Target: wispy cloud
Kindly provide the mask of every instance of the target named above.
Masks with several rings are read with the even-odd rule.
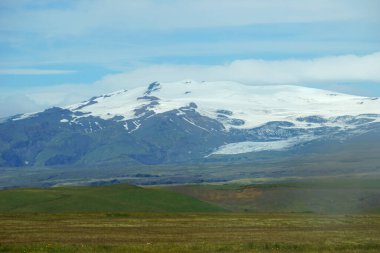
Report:
[[[192,59],[187,62],[209,63],[216,63],[215,58],[221,63],[235,59],[256,57],[281,58],[292,56],[312,57],[333,54],[364,54],[380,50],[377,30],[380,24],[378,12],[380,8],[380,0],[321,0],[317,1],[279,0],[196,0],[192,1],[176,0],[163,1],[159,0],[92,0],[69,0],[65,1],[49,0],[21,0],[17,1],[3,0],[0,4],[0,56],[3,60],[0,68],[38,68],[38,66],[57,68],[61,65],[78,64],[97,64],[103,67],[145,65],[152,62],[167,63],[186,62],[181,59]]]
[[[234,26],[255,24],[328,21],[371,19],[376,15],[375,6],[379,7],[378,1],[370,0],[357,1],[349,0],[329,0],[309,1],[305,5],[296,0],[279,1],[275,0],[238,0],[234,1],[226,0],[196,0],[192,1],[174,0],[167,1],[149,0],[130,1],[120,0],[111,0],[107,1],[99,0],[90,1],[83,0],[79,1],[71,1],[66,6],[52,5],[48,1],[43,4],[39,4],[37,8],[30,8],[36,5],[36,1],[23,1],[25,6],[15,5],[11,16],[4,12],[0,18],[1,30],[37,32],[50,36],[75,35],[83,35],[98,29],[127,30],[143,29],[152,30],[158,29],[162,30],[188,28]],[[12,7],[11,0],[7,5]],[[7,7],[4,3],[3,8]]]
[[[0,75],[54,75],[71,74],[76,72],[77,71],[69,70],[64,70],[46,69],[0,69]]]

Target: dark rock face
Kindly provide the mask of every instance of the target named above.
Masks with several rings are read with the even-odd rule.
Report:
[[[327,123],[328,121],[329,120],[322,118],[324,117],[316,116],[309,116],[305,117],[301,117],[296,119],[296,120],[301,122],[316,123]]]
[[[150,110],[153,109],[156,105],[160,105],[158,104],[160,103],[155,100],[152,101],[148,104],[134,110],[135,116],[141,116],[147,113],[152,114],[154,114],[154,112]]]
[[[144,95],[146,96],[139,97],[136,99],[140,100],[155,101],[160,100],[160,99],[154,96],[150,96]]]
[[[148,87],[148,88],[144,94],[146,95],[150,95],[151,93],[160,89],[161,89],[161,86],[159,82],[155,82],[151,83]]]
[[[233,112],[228,110],[220,109],[215,112],[222,115],[232,116]]]

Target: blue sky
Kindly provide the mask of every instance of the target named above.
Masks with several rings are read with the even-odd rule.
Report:
[[[284,84],[303,85],[368,96],[380,96],[380,0],[321,0],[317,1],[279,0],[191,0],[74,0],[1,0],[0,5],[0,104],[0,117],[37,110],[56,105],[60,106],[76,102],[101,93],[144,85],[151,81],[173,81],[182,79],[225,80],[239,81],[251,85]]]

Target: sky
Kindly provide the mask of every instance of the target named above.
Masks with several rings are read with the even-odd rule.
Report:
[[[166,82],[187,79],[214,81],[220,80],[241,82],[250,85],[299,85],[364,96],[380,96],[380,0],[233,0],[65,0],[0,0],[0,118],[20,113],[39,111],[52,106],[63,106],[82,101],[95,95],[146,85],[154,81]]]

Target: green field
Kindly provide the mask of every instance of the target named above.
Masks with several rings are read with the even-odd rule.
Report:
[[[62,187],[52,188],[20,188],[0,191],[0,252],[150,252],[154,253],[167,252],[280,252],[284,253],[303,252],[334,252],[357,253],[380,252],[380,186],[377,175],[357,175],[348,177],[332,177],[265,179],[248,179],[222,184],[159,186],[146,188],[124,184],[104,186]]]
[[[121,184],[98,186],[88,186],[45,188],[19,188],[0,191],[0,212],[110,212],[114,211],[129,212],[218,212],[222,211],[264,213],[284,213],[288,212],[305,213],[356,214],[380,213],[380,177],[376,174],[367,175],[327,177],[268,179],[248,179],[222,184],[209,184],[143,187]]]
[[[74,212],[113,211],[136,212],[214,212],[223,211],[224,209],[220,207],[201,201],[189,196],[161,189],[147,189],[126,184],[117,184],[108,186],[84,187],[34,188],[25,188],[6,190],[0,191],[0,212]]]

